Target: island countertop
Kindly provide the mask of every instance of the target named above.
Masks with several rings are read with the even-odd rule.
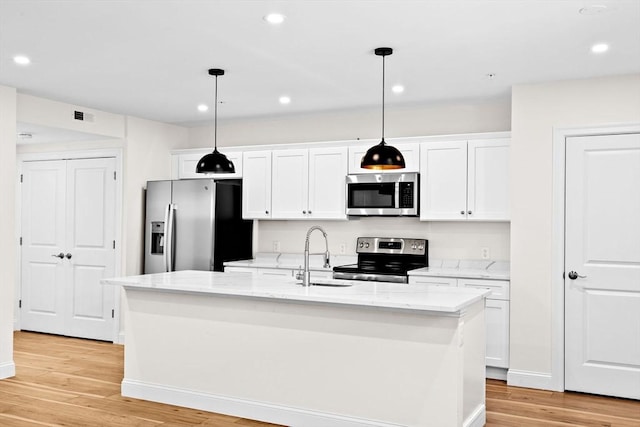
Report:
[[[491,292],[483,289],[463,288],[448,288],[425,285],[413,285],[378,282],[354,281],[331,281],[341,286],[317,286],[303,287],[291,278],[256,276],[250,273],[230,272],[180,271],[172,272],[104,279],[102,283],[140,290],[234,296],[331,304],[430,312],[449,313],[458,313],[480,300]]]

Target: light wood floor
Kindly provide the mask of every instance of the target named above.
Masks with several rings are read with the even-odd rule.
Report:
[[[106,343],[17,331],[14,344],[17,374],[15,378],[0,381],[0,427],[63,426],[67,427],[110,426],[209,426],[226,427],[257,426],[264,427],[270,424],[200,411],[120,397],[120,382],[123,376],[123,346]],[[487,380],[487,426],[591,426],[640,427],[640,402],[574,393],[560,393],[505,386],[505,382]]]

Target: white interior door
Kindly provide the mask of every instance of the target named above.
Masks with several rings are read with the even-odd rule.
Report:
[[[567,139],[566,152],[565,332],[565,389],[630,398],[640,399],[640,134],[574,137]]]
[[[64,330],[65,314],[65,278],[66,274],[64,253],[66,241],[65,225],[66,160],[56,161],[28,162],[23,163],[22,196],[22,229],[21,286],[21,329],[60,334]]]
[[[115,289],[100,284],[101,278],[115,275],[115,252],[114,248],[115,224],[115,159],[111,158],[94,159],[24,162],[23,167],[22,200],[22,228],[21,329],[88,338],[108,340],[113,338],[113,314]]]
[[[115,159],[110,158],[67,160],[66,201],[66,237],[65,260],[67,271],[67,316],[66,335],[89,338],[108,340],[113,338],[114,287],[100,284],[101,279],[115,276],[115,252],[114,248],[115,224]]]

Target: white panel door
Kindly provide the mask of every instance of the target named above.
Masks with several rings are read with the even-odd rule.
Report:
[[[21,329],[60,334],[64,332],[66,312],[65,289],[67,260],[64,256],[66,248],[65,222],[66,161],[24,162],[21,190],[22,202],[21,314]]]
[[[65,335],[96,339],[109,340],[113,338],[114,287],[100,284],[101,279],[115,276],[115,252],[114,247],[115,225],[115,159],[110,158],[93,159],[71,160],[67,162],[66,220],[66,237],[65,260],[67,271],[67,312],[68,320]]]
[[[501,139],[468,141],[468,176],[467,199],[467,220],[509,220],[509,139]]]
[[[274,219],[299,219],[308,217],[308,149],[286,149],[272,151],[272,178],[271,203],[272,213],[271,217]]]
[[[244,219],[263,219],[271,217],[271,151],[250,151],[243,154],[243,162],[244,170],[242,196],[242,211]]]
[[[467,141],[452,141],[450,142],[437,142],[425,143],[421,148],[420,157],[420,220],[466,220],[467,216]]]
[[[566,144],[566,201],[565,286],[565,388],[570,390],[640,399],[640,134],[626,135],[594,136],[568,138]]]
[[[101,279],[115,274],[115,252],[114,248],[115,224],[115,158],[104,159],[27,162],[23,163],[22,206],[22,230],[21,329],[87,338],[109,340],[113,338],[113,316],[115,288],[99,284]]]
[[[317,148],[309,149],[309,194],[308,217],[316,219],[346,219],[346,179],[348,164],[346,147],[337,147],[333,148]]]

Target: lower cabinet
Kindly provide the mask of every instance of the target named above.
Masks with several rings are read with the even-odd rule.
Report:
[[[487,297],[485,305],[486,337],[486,364],[488,368],[497,368],[508,369],[509,363],[509,281],[502,280],[473,279],[445,277],[409,276],[409,284],[426,284],[436,286],[465,287],[471,287],[488,289],[493,292]],[[503,375],[497,374],[490,376],[503,379]]]

